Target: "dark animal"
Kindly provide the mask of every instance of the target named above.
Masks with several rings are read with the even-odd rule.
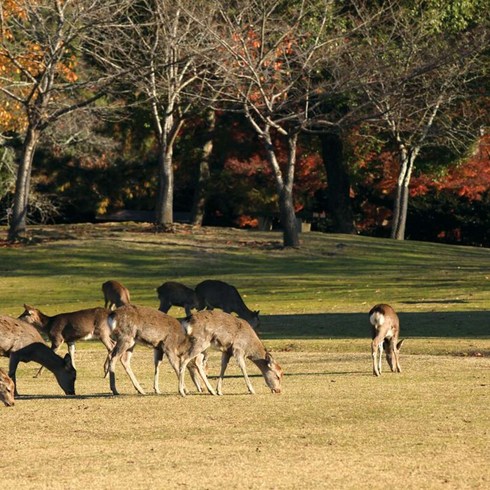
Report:
[[[187,316],[191,314],[191,309],[201,309],[205,307],[200,305],[199,299],[194,290],[178,282],[167,281],[156,289],[160,303],[159,310],[165,313],[169,311],[172,306],[178,306],[184,308]]]
[[[201,310],[205,307],[210,310],[214,308],[219,308],[228,313],[234,312],[241,318],[247,321],[253,328],[257,328],[259,324],[259,311],[252,311],[246,306],[237,289],[233,286],[225,282],[217,280],[205,280],[196,286],[195,291],[199,298],[202,307]]]

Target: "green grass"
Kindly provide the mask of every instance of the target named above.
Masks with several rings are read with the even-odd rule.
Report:
[[[176,234],[153,234],[150,227],[127,224],[33,228],[31,246],[0,249],[0,313],[18,316],[27,302],[49,314],[102,305],[101,283],[116,278],[130,289],[134,303],[158,307],[155,288],[166,280],[179,280],[191,286],[208,277],[220,278],[236,285],[250,308],[261,310],[260,334],[286,372],[282,395],[271,395],[253,364],[248,368],[258,395],[249,396],[236,365],[231,363],[224,385],[225,396],[192,395],[183,400],[177,394],[177,380],[166,362],[161,376],[162,395],[137,396],[121,365],[116,368],[120,397],[109,396],[109,382],[101,377],[105,350],[99,342],[77,343],[77,397],[65,397],[49,372],[34,380],[35,364],[22,364],[18,373],[19,390],[24,394],[13,409],[2,408],[2,484],[7,488],[116,488],[123,484],[132,488],[390,488],[401,485],[411,488],[488,488],[490,484],[488,465],[490,398],[490,250],[317,233],[304,234],[301,250],[282,250],[280,234],[223,229],[191,230],[184,226]],[[385,372],[379,379],[371,376],[368,311],[377,302],[390,302],[400,314],[402,335],[406,340],[401,355],[402,375]],[[132,367],[144,388],[152,392],[152,351],[137,346]],[[209,374],[215,375],[219,365],[218,353],[212,355]],[[175,307],[169,313],[181,317],[185,312]],[[7,368],[8,360],[0,357],[0,367]]]

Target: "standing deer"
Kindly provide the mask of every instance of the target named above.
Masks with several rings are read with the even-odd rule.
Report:
[[[109,304],[109,309],[113,309],[130,303],[130,295],[129,290],[120,283],[114,280],[110,280],[103,283],[102,288],[105,303],[104,308],[107,308]]]
[[[9,372],[8,374],[15,384],[15,395],[18,395],[16,380],[16,370],[19,362],[28,362],[33,361],[38,363],[50,370],[55,376],[60,386],[67,395],[75,395],[75,388],[76,372],[71,361],[69,353],[63,358],[54,353],[44,342],[39,332],[32,326],[24,322],[6,316],[0,315],[0,355],[9,357]]]
[[[376,377],[381,375],[382,357],[382,352],[384,347],[388,364],[393,372],[401,372],[399,357],[399,352],[404,340],[398,341],[400,329],[398,316],[392,307],[386,304],[378,304],[371,309],[369,313],[370,322],[372,326],[372,339],[371,349],[373,361],[373,373]]]
[[[3,402],[5,406],[9,407],[15,405],[14,398],[15,384],[13,380],[0,368],[0,402]]]
[[[19,319],[31,324],[42,332],[46,333],[52,343],[51,348],[56,352],[63,343],[67,343],[73,366],[75,366],[75,342],[81,340],[88,340],[93,338],[100,339],[110,353],[114,345],[114,341],[110,337],[110,330],[107,321],[108,310],[104,308],[99,308],[87,309],[50,316],[43,314],[40,310],[28,305],[24,304],[25,310]],[[40,375],[42,368],[36,374]]]
[[[253,328],[257,328],[259,324],[259,311],[252,311],[246,306],[237,289],[233,286],[225,282],[217,280],[205,280],[196,286],[195,291],[199,298],[201,305],[199,309],[206,307],[210,310],[214,308],[219,308],[228,313],[234,312],[241,318],[247,321]]]
[[[160,303],[159,310],[165,313],[169,311],[172,306],[179,306],[184,308],[187,316],[191,316],[191,309],[201,309],[205,306],[200,307],[200,302],[198,297],[194,290],[178,282],[167,281],[156,289]]]
[[[235,357],[243,374],[249,393],[254,394],[255,392],[246,371],[245,357],[250,359],[260,370],[268,386],[273,393],[280,393],[283,371],[279,364],[275,362],[271,355],[265,348],[252,327],[244,320],[227,313],[219,311],[200,311],[182,321],[183,328],[191,340],[191,347],[182,357],[179,375],[179,392],[185,397],[184,384],[185,367],[189,361],[210,347],[222,351],[221,368],[216,393],[222,396],[222,386],[224,374],[231,356]],[[205,384],[207,379],[203,378]]]
[[[117,340],[114,348],[108,357],[107,370],[110,375],[110,388],[114,395],[119,395],[116,387],[115,366],[119,358],[135,389],[141,394],[145,394],[131,368],[130,361],[136,342],[154,348],[154,392],[160,395],[159,384],[159,368],[165,354],[178,377],[181,362],[180,358],[184,350],[190,349],[192,340],[186,337],[178,320],[160,311],[153,308],[131,305],[126,305],[110,313],[108,321],[112,331],[112,337]],[[214,394],[214,390],[207,381],[204,371],[202,356],[189,366],[191,376],[199,392],[202,391],[197,375],[198,372],[206,384],[207,389]]]

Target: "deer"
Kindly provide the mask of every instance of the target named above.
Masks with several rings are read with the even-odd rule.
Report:
[[[197,295],[194,290],[178,282],[169,281],[164,283],[156,289],[160,303],[159,310],[165,313],[169,311],[172,306],[179,306],[184,308],[187,316],[191,316],[191,309],[203,309],[204,306],[201,307],[201,303]]]
[[[4,370],[0,369],[0,402],[3,402],[5,406],[10,407],[15,405],[14,397],[15,385],[14,381],[7,375]]]
[[[120,283],[114,280],[110,280],[102,283],[102,290],[104,297],[105,305],[104,303],[104,308],[108,308],[112,310],[116,308],[130,303],[130,294],[128,289]]]
[[[165,354],[178,377],[182,352],[190,348],[192,340],[186,337],[178,320],[154,308],[132,305],[124,305],[109,314],[108,321],[112,332],[112,336],[116,341],[115,347],[108,356],[106,374],[109,373],[111,390],[114,395],[119,395],[116,385],[115,366],[119,358],[136,391],[143,395],[146,394],[138,381],[131,368],[130,362],[133,350],[137,343],[152,347],[154,351],[154,378],[153,389],[156,394],[160,394],[159,383],[159,368]],[[199,356],[196,361],[188,366],[193,381],[198,391],[203,392],[197,375],[199,374],[204,381],[208,390],[214,394],[214,390],[207,380],[204,370],[203,361],[203,356]]]
[[[247,321],[222,311],[205,310],[197,312],[182,321],[182,327],[191,340],[190,347],[182,357],[179,374],[179,391],[181,395],[185,396],[184,376],[187,363],[198,355],[202,355],[210,346],[222,352],[221,368],[216,391],[217,395],[222,395],[222,385],[225,372],[231,357],[235,357],[243,375],[250,394],[256,394],[247,373],[245,359],[251,360],[260,370],[267,385],[273,393],[281,393],[281,382],[283,375],[283,370],[266,349],[254,330]],[[204,383],[207,379],[203,378]]]
[[[18,396],[16,377],[16,371],[19,363],[33,361],[40,364],[52,372],[66,395],[74,395],[75,391],[76,371],[72,363],[70,354],[66,354],[63,358],[54,353],[45,343],[38,330],[29,324],[7,316],[0,315],[0,355],[9,357],[9,370],[8,375],[14,383],[14,395]]]
[[[24,303],[25,310],[18,318],[32,325],[47,335],[51,342],[51,348],[55,353],[63,343],[66,342],[73,366],[75,367],[75,342],[81,340],[88,340],[93,338],[100,339],[109,353],[114,346],[114,341],[111,339],[109,326],[107,322],[108,310],[104,308],[96,308],[80,310],[72,312],[58,314],[53,316],[46,315],[38,309]],[[42,373],[42,367],[38,370],[37,377]]]
[[[234,312],[241,318],[247,321],[253,328],[257,328],[259,324],[259,311],[252,311],[246,306],[237,289],[233,286],[225,282],[217,280],[206,280],[195,286],[195,291],[199,298],[201,305],[200,310],[204,309],[213,310],[213,308],[219,308],[228,313]]]
[[[369,311],[369,317],[372,328],[372,339],[371,350],[373,361],[373,375],[377,376],[381,376],[382,358],[382,351],[385,351],[387,360],[392,372],[401,372],[399,356],[400,349],[405,339],[399,341],[400,326],[399,317],[391,306],[387,304],[377,304]]]

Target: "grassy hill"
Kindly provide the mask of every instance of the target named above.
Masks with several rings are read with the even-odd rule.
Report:
[[[181,227],[173,234],[154,234],[148,225],[116,225],[85,225],[32,228],[31,244],[12,248],[0,247],[0,313],[18,316],[27,302],[51,314],[103,304],[101,285],[106,279],[118,279],[130,289],[134,303],[158,306],[155,288],[166,280],[177,280],[192,286],[205,278],[219,278],[236,285],[250,308],[261,310],[260,333],[285,371],[282,395],[271,395],[254,365],[248,368],[258,395],[249,396],[237,365],[231,362],[225,381],[223,398],[192,393],[184,399],[177,395],[177,378],[166,362],[161,370],[162,395],[137,395],[120,365],[116,373],[121,396],[113,397],[101,372],[106,353],[100,342],[77,342],[77,396],[64,397],[50,372],[33,379],[37,364],[21,364],[16,377],[21,395],[13,409],[0,408],[1,417],[3,485],[19,489],[113,489],[123,483],[130,488],[278,488],[392,488],[398,484],[411,488],[488,488],[490,336],[490,250],[317,233],[303,234],[301,250],[282,250],[279,234],[223,229]],[[380,378],[372,377],[367,311],[377,302],[390,302],[400,313],[404,343],[401,359],[403,374],[384,372]],[[151,394],[153,367],[152,350],[136,347],[131,366],[144,388]],[[213,352],[208,363],[211,380],[218,372],[219,353]],[[185,312],[175,307],[169,313],[181,317]],[[0,367],[7,368],[8,360],[0,357]]]

